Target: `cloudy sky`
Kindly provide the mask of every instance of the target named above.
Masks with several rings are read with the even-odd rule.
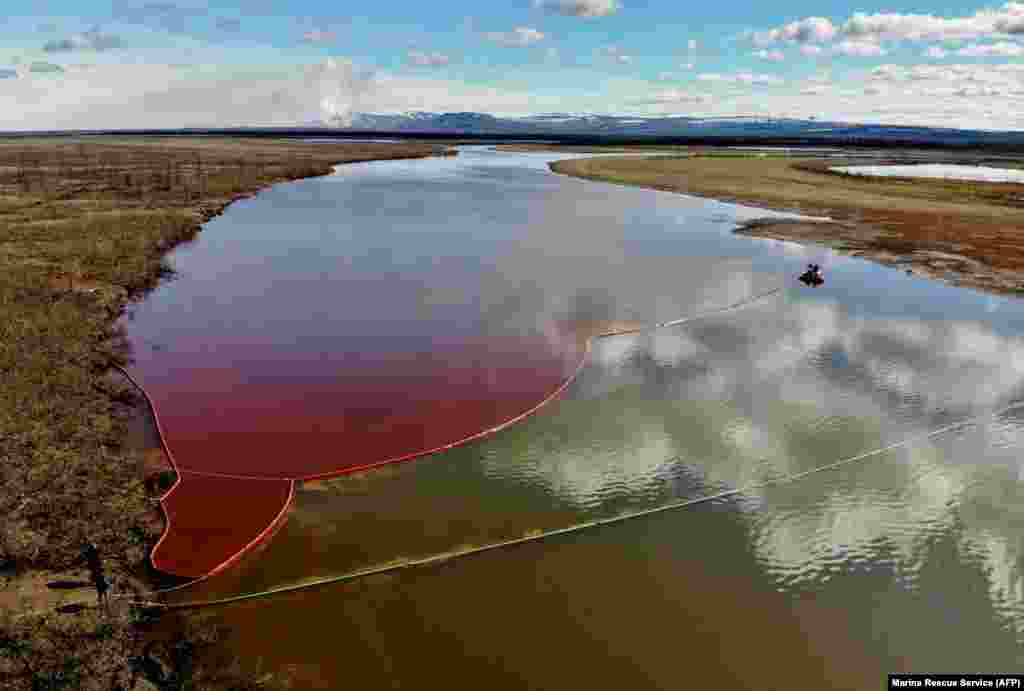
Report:
[[[473,110],[508,115],[564,112],[633,115],[790,116],[853,121],[1024,130],[1024,1],[995,4],[825,0],[786,0],[776,3],[681,3],[674,0],[519,0],[493,5],[456,0],[428,3],[388,0],[359,5],[313,0],[224,0],[204,3],[169,0],[42,0],[10,7],[0,30],[0,130],[59,128],[277,125],[346,119],[353,111],[380,112]]]

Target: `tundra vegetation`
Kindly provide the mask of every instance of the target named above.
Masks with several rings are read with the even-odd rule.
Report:
[[[695,148],[686,156],[585,158],[554,162],[550,167],[556,172],[592,180],[652,188],[831,219],[827,222],[760,219],[745,224],[736,231],[748,235],[826,246],[959,285],[999,293],[1024,294],[1024,184],[935,179],[857,176],[829,170],[843,165],[921,163],[955,163],[1006,168],[1024,168],[1021,157],[965,152],[873,152],[873,156],[848,160],[814,157],[806,153],[719,151]]]
[[[281,181],[326,174],[338,163],[383,159],[416,158],[447,152],[439,144],[317,143],[217,138],[14,137],[0,140],[0,517],[0,689],[256,688],[272,682],[246,675],[224,658],[223,632],[204,625],[196,614],[169,620],[129,604],[128,594],[144,592],[159,576],[149,571],[147,554],[163,529],[157,499],[169,482],[167,466],[143,462],[143,450],[128,442],[127,425],[142,401],[124,379],[111,375],[113,365],[127,365],[131,353],[116,323],[128,301],[140,298],[170,272],[163,255],[174,246],[195,236],[201,225],[235,199]],[[99,608],[82,549],[87,540],[96,545],[110,590],[109,604]]]

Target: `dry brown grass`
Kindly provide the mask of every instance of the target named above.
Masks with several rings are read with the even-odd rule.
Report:
[[[840,224],[777,223],[754,223],[745,230],[746,234],[824,244],[888,263],[906,265],[959,284],[999,292],[1024,293],[1024,185],[1017,184],[892,178],[870,178],[828,172],[826,168],[841,161],[782,156],[757,156],[735,153],[731,155],[699,155],[683,157],[581,159],[552,163],[553,171],[583,178],[702,196],[775,210],[831,217]]]
[[[540,143],[497,144],[494,148],[499,151],[512,152],[524,152],[528,153],[539,152],[584,153],[616,153],[671,152],[683,153],[689,151],[690,147],[671,145],[644,145],[602,146],[568,145]]]

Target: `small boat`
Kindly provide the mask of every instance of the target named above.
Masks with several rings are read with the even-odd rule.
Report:
[[[819,266],[817,265],[809,265],[807,271],[800,275],[799,280],[809,286],[818,286],[824,283],[824,279]]]

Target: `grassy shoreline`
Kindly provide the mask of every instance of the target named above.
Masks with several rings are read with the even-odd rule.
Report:
[[[585,179],[670,191],[769,209],[831,218],[834,222],[816,222],[760,219],[743,224],[736,232],[751,236],[817,244],[969,288],[1001,294],[1024,295],[1024,185],[943,180],[860,177],[829,171],[828,167],[863,162],[781,155],[760,156],[736,152],[722,154],[697,151],[678,157],[637,158],[608,157],[557,161],[549,165],[554,172]],[[942,162],[979,162],[975,155],[943,154]],[[1024,165],[1021,160],[1008,165]]]
[[[109,375],[112,365],[126,364],[129,350],[115,324],[127,303],[142,296],[168,274],[165,252],[197,235],[203,222],[222,212],[227,205],[276,183],[330,173],[336,164],[371,160],[419,158],[450,153],[443,145],[428,143],[316,143],[220,139],[80,138],[0,139],[0,517],[0,676],[3,688],[130,688],[141,672],[128,659],[141,653],[146,615],[116,601],[108,610],[88,609],[72,615],[54,615],[55,605],[96,598],[90,589],[59,591],[46,586],[53,580],[88,582],[80,547],[88,539],[98,546],[113,594],[141,588],[149,581],[148,553],[163,527],[155,499],[166,480],[152,457],[128,441],[128,424],[139,398],[127,382]],[[256,684],[221,664],[196,665],[196,658],[216,659],[216,636],[182,621],[182,636],[150,651],[168,676],[178,667],[189,667],[200,688],[232,684],[244,689]]]

